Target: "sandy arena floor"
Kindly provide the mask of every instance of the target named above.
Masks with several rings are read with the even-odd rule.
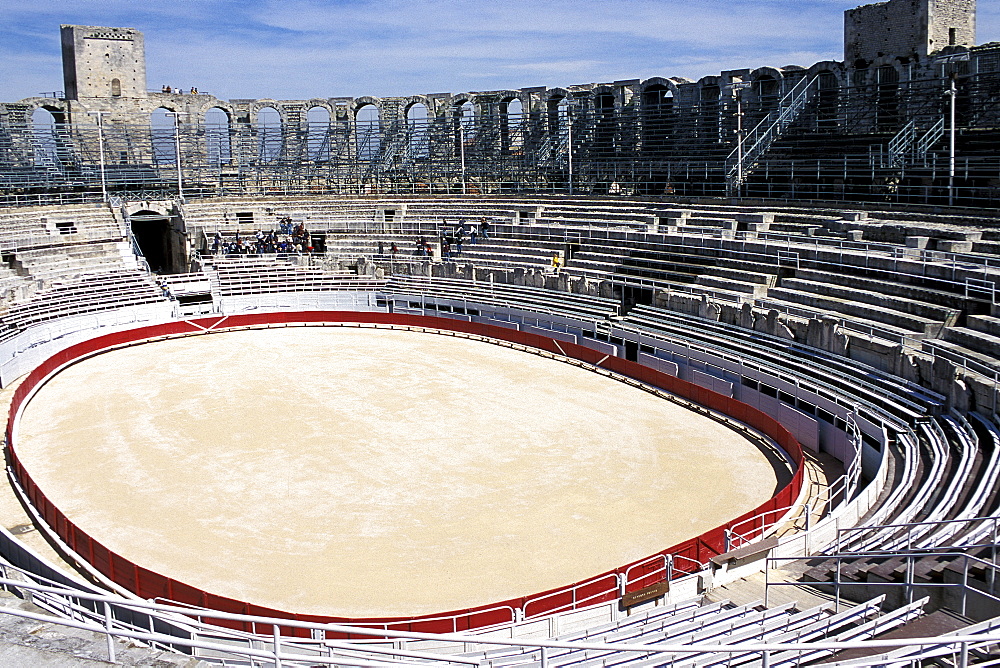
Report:
[[[764,455],[750,442],[720,424],[643,391],[561,362],[481,342],[423,333],[353,328],[289,328],[222,333],[146,344],[101,355],[70,367],[43,388],[25,411],[18,442],[20,457],[46,495],[84,530],[131,561],[213,593],[293,612],[353,616],[422,614],[467,607],[531,593],[577,581],[647,555],[720,524],[758,505],[775,492],[777,477]]]

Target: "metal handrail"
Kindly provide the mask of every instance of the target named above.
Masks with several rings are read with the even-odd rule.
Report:
[[[272,644],[271,651],[199,639],[197,630],[191,639],[155,632],[143,633],[116,627],[117,621],[106,607],[111,604],[148,613],[164,613],[189,618],[192,610],[137,600],[127,600],[60,587],[49,587],[2,577],[0,586],[104,604],[103,623],[88,623],[8,608],[0,609],[2,613],[104,634],[108,640],[109,655],[114,656],[114,638],[126,638],[220,652],[236,656],[317,663],[359,666],[383,665],[376,661],[310,654],[294,654],[283,649],[282,644],[295,648],[296,641],[283,639],[280,628],[306,629],[324,633],[359,635],[407,640],[449,641],[457,643],[521,648],[587,650],[651,654],[756,653],[766,657],[769,653],[802,650],[832,650],[882,647],[929,646],[951,646],[967,651],[969,645],[1000,643],[1000,632],[919,638],[838,642],[768,642],[669,644],[594,643],[590,642],[507,638],[461,633],[439,634],[377,629],[330,624],[318,624],[216,611],[205,611],[215,619],[250,623],[274,627],[273,636],[260,638]],[[208,635],[226,637],[230,630],[217,627],[201,627]],[[362,645],[357,648],[378,655],[379,647]],[[447,663],[455,657],[439,656],[441,663]]]

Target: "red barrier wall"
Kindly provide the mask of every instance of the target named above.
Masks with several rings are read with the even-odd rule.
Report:
[[[622,374],[690,400],[738,420],[769,436],[789,454],[798,466],[791,482],[769,501],[731,522],[659,552],[702,562],[725,551],[725,531],[750,518],[764,514],[764,524],[773,523],[797,499],[803,481],[802,450],[795,438],[775,419],[753,407],[684,380],[617,357],[609,357],[588,347],[501,327],[437,317],[369,312],[318,311],[314,312],[253,314],[168,323],[100,336],[75,345],[49,358],[28,375],[13,395],[6,431],[9,455],[15,475],[39,514],[66,544],[108,578],[144,598],[165,598],[185,604],[239,614],[276,617],[319,623],[359,623],[380,628],[434,633],[460,631],[513,621],[515,608],[529,616],[617,599],[618,595],[617,576],[630,572],[626,591],[634,591],[664,579],[662,560],[646,558],[584,581],[541,593],[462,610],[410,618],[353,619],[302,615],[269,609],[211,594],[141,567],[117,555],[80,530],[46,498],[17,457],[13,433],[17,412],[28,396],[62,366],[120,345],[145,342],[164,336],[197,334],[258,325],[317,323],[364,323],[422,327],[479,335],[568,356]],[[272,633],[268,626],[215,619],[217,624],[249,632]],[[749,539],[761,533],[757,525],[752,531],[740,530]]]

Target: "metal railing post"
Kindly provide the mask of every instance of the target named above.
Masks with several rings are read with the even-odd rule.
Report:
[[[275,668],[282,668],[282,665],[280,657],[280,627],[274,624],[273,629],[273,649]]]
[[[113,619],[110,604],[106,602],[103,603],[104,611],[105,631],[109,658],[110,663],[116,663],[116,658],[115,641],[112,632],[112,621]]]

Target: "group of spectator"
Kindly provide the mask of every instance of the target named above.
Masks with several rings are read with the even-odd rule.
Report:
[[[265,233],[258,229],[253,236],[244,237],[237,231],[234,239],[225,239],[218,230],[214,233],[211,249],[212,254],[239,255],[248,255],[286,253],[300,253],[313,251],[310,234],[303,223],[294,224],[291,218],[281,218],[277,229]]]
[[[457,256],[461,255],[467,234],[470,244],[476,244],[480,236],[484,239],[489,239],[490,225],[486,218],[482,218],[478,227],[474,224],[467,224],[465,220],[460,220],[458,226],[450,232],[447,221],[442,220],[441,242],[442,256],[446,259],[452,259],[453,255]]]
[[[172,93],[183,94],[184,90],[179,87],[175,88],[168,85],[164,85],[160,88],[162,93]],[[190,90],[190,94],[194,95],[199,94],[199,90],[195,87],[191,87]]]
[[[461,254],[466,240],[471,244],[476,244],[479,239],[490,239],[491,223],[483,217],[478,225],[461,220],[453,230],[446,220],[442,220],[440,235],[441,256],[446,259],[451,259]],[[420,236],[415,241],[415,256],[420,257],[433,257],[433,247],[426,236]],[[394,241],[389,248],[389,254],[393,259],[399,252],[398,245]],[[378,241],[377,256],[384,256],[386,252],[386,246],[384,242]]]

